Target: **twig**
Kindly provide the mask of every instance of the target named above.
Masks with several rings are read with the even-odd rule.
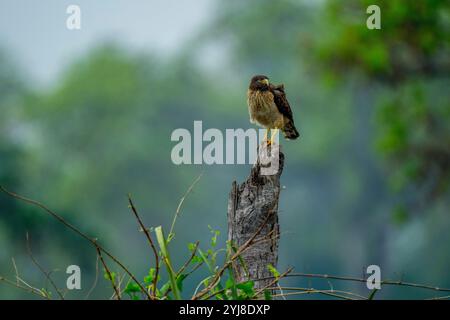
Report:
[[[282,294],[276,294],[271,297],[284,297],[292,295],[312,294],[315,293],[321,294],[334,297],[339,298],[346,300],[356,300],[351,298],[341,295],[334,293],[337,291],[327,290],[305,289],[304,290],[297,292],[290,292]]]
[[[23,286],[18,283],[8,279],[2,276],[0,276],[0,281],[2,281],[7,284],[17,288],[36,295],[40,297],[41,298],[49,299],[49,297],[40,290],[32,287],[30,286]]]
[[[16,282],[16,284],[19,284],[19,274],[18,269],[15,262],[15,259],[12,257],[11,259],[15,274]]]
[[[171,226],[169,233],[169,238],[173,233],[174,227],[177,219],[181,211],[181,208],[185,200],[189,194],[190,194],[197,183],[201,178],[203,174],[203,171],[194,181],[187,190],[180,200],[175,213]]]
[[[324,290],[316,289],[312,288],[292,287],[274,287],[269,289],[278,290],[282,291],[283,290],[288,291],[292,291],[296,290],[300,291],[315,290],[325,291],[332,292],[340,293],[356,297],[357,298],[363,300],[367,300],[367,298],[361,295],[351,292],[339,290],[332,289]]]
[[[97,253],[102,264],[115,292],[117,300],[121,300],[120,293],[120,292],[115,283],[115,279],[113,278],[112,274],[103,258],[101,251],[101,250],[98,246],[97,248]]]
[[[96,270],[94,281],[93,284],[90,289],[86,295],[84,299],[87,300],[97,285],[99,272],[99,268],[98,264],[99,260],[99,256],[97,252],[96,257],[95,271]]]
[[[199,262],[185,275],[188,276],[193,273],[205,263],[202,261],[200,262]]]
[[[279,290],[282,296],[281,296],[283,300],[287,300],[285,296],[284,295],[283,288],[279,285],[281,284],[277,283],[277,290]]]
[[[210,294],[204,298],[204,300],[208,300],[214,297],[223,293],[227,290],[228,290],[227,288],[223,288],[223,289],[217,291]]]
[[[265,289],[272,289],[282,291],[282,287],[280,287],[277,283],[277,287],[273,288],[270,288],[270,286],[274,285],[274,284],[286,275],[293,269],[291,268],[278,277],[276,282],[272,283],[266,287],[260,290],[255,294],[254,293],[254,297],[256,297]],[[212,293],[206,297],[205,296],[204,300],[208,300],[217,295],[220,294],[224,293],[227,289],[228,290],[227,288],[223,288],[223,289]],[[240,282],[239,284],[246,283],[244,282]]]
[[[185,263],[179,270],[176,275],[177,278],[189,265],[195,256],[199,245],[199,241],[197,241],[194,245],[194,250],[193,248],[192,253],[190,257]]]
[[[123,270],[127,273],[146,295],[148,299],[153,299],[150,295],[142,285],[136,278],[129,270],[129,269],[122,264],[119,260],[108,251],[98,244],[96,240],[91,238],[74,226],[68,222],[63,218],[59,215],[41,203],[37,201],[24,197],[9,191],[4,188],[5,187],[0,186],[0,190],[8,195],[17,199],[41,208],[68,228],[92,244],[96,249],[98,248]]]
[[[365,283],[368,281],[363,278],[350,277],[344,276],[337,276],[325,274],[319,274],[297,273],[292,273],[285,276],[288,277],[301,277],[312,278],[329,279]],[[437,291],[444,292],[450,292],[450,289],[446,288],[442,288],[434,286],[423,284],[413,283],[409,282],[388,280],[384,280],[380,281],[380,285],[393,285],[411,287],[422,289]],[[275,278],[271,276],[272,277],[265,277],[258,280],[265,280]]]
[[[207,277],[206,278],[199,282],[199,283],[195,289],[194,292],[194,297],[195,297],[197,293],[200,288],[200,287],[205,281],[209,281],[209,279],[213,278],[213,275]],[[193,297],[192,300],[195,300]]]
[[[158,277],[159,273],[159,255],[157,250],[152,239],[148,229],[147,229],[142,221],[134,204],[131,198],[131,195],[128,195],[128,199],[129,205],[132,210],[132,211],[140,226],[144,233],[153,252],[153,254],[155,258],[155,275],[153,281],[153,297],[155,296],[157,288]]]
[[[15,271],[16,284],[14,285],[17,287],[19,287],[21,282],[27,288],[32,291],[37,292],[42,296],[47,299],[50,300],[50,298],[48,294],[45,291],[41,290],[38,289],[32,286],[22,279],[21,278],[19,275],[18,269],[14,258],[10,259],[12,260],[13,267]]]
[[[292,273],[286,277],[303,277],[316,278],[329,279],[358,282],[365,283],[368,281],[366,279],[353,277],[339,276],[330,275],[324,274],[318,274],[296,273]],[[387,280],[380,281],[380,285],[393,285],[413,287],[417,288],[437,291],[450,292],[450,288],[442,288],[434,286],[422,284],[408,282],[400,281]]]
[[[426,300],[445,300],[450,299],[450,295],[446,295],[448,296],[433,297]]]
[[[127,279],[126,284],[123,290],[121,289],[121,285],[124,281],[125,280],[125,276],[121,277],[120,276],[121,275],[117,275],[119,276],[118,284],[119,291],[120,291],[122,296],[129,284],[132,280],[129,278]]]
[[[58,295],[60,296],[61,300],[64,300],[64,296],[62,294],[59,289],[51,278],[49,273],[42,267],[34,257],[32,253],[29,236],[28,231],[26,234],[27,250],[30,257],[32,261],[44,275],[46,278],[50,283],[55,290]]]
[[[291,266],[290,268],[280,275],[276,277],[268,284],[264,287],[259,290],[255,293],[255,297],[257,297],[266,289],[270,287],[271,287],[276,284],[279,280],[280,279],[284,277],[292,271],[293,269]]]

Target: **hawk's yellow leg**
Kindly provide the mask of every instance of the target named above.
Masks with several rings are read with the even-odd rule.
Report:
[[[273,128],[271,137],[270,142],[271,145],[274,141],[274,138],[278,132],[280,130],[278,129],[274,129]]]
[[[263,140],[263,142],[266,141],[268,141],[268,137],[269,129],[266,129]]]

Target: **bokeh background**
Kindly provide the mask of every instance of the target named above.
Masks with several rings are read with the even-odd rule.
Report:
[[[450,287],[449,176],[450,142],[449,55],[450,3],[446,1],[358,1],[270,1],[171,1],[80,0],[75,2],[81,7],[82,30],[66,30],[66,8],[72,1],[1,0],[0,7],[0,185],[46,204],[85,232],[96,237],[140,276],[146,274],[152,262],[152,256],[127,206],[126,194],[131,193],[147,225],[169,227],[180,198],[201,171],[203,176],[185,203],[170,250],[177,266],[189,255],[187,244],[198,240],[207,248],[211,235],[208,225],[221,231],[218,245],[225,245],[227,196],[233,180],[244,181],[249,171],[250,165],[177,166],[171,163],[171,132],[177,128],[192,129],[194,120],[202,120],[204,128],[249,128],[245,93],[252,74],[267,74],[274,83],[284,82],[302,138],[296,141],[282,141],[286,159],[280,207],[281,238],[279,270],[293,265],[297,272],[322,273],[363,277],[366,265],[379,264],[384,278]],[[0,275],[14,279],[13,257],[21,277],[39,288],[49,286],[26,252],[25,233],[29,232],[34,256],[50,271],[60,286],[65,285],[65,267],[75,263],[82,268],[82,291],[67,293],[69,298],[84,298],[95,277],[96,251],[42,211],[0,193]],[[385,286],[376,297],[385,298],[427,298],[436,292]],[[366,29],[367,5],[380,5],[382,30]],[[329,282],[321,280],[290,278],[283,283],[294,286],[329,288]],[[101,276],[89,298],[110,298],[111,286]],[[0,299],[35,297],[0,283]],[[332,281],[333,287],[368,295],[369,291],[363,284]],[[186,286],[193,288],[203,275],[201,270]],[[300,299],[321,298],[310,294]]]

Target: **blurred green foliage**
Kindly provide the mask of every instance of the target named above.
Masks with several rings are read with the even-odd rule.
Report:
[[[447,1],[426,0],[405,4],[405,1],[376,1],[381,10],[381,30],[368,30],[360,13],[373,2],[362,0],[345,2],[339,1],[329,1],[325,12],[329,26],[334,28],[334,32],[327,37],[317,39],[317,54],[321,64],[334,76],[341,76],[344,81],[351,70],[364,78],[363,85],[377,88],[375,103],[377,107],[377,136],[376,143],[378,150],[388,158],[386,166],[392,174],[392,184],[395,191],[404,190],[410,187],[417,188],[417,193],[422,193],[424,197],[417,197],[422,202],[428,203],[438,196],[448,196],[448,186],[450,179],[450,97],[448,89],[450,85],[450,5]],[[420,201],[414,201],[411,210]]]
[[[400,0],[385,0],[373,2],[368,0],[343,1],[333,0],[328,1],[323,18],[334,31],[323,38],[318,37],[319,46],[317,50],[319,57],[331,67],[333,71],[343,73],[353,69],[371,78],[393,84],[406,80],[415,76],[447,76],[450,65],[448,60],[450,6],[446,1],[432,0],[417,1],[410,3]],[[371,3],[379,6],[381,11],[381,30],[371,30],[366,27],[366,19],[369,15],[361,15]]]

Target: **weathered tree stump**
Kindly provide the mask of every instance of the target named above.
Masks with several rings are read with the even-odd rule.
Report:
[[[284,156],[281,152],[278,144],[268,147],[262,144],[258,152],[257,160],[252,168],[250,175],[245,182],[239,185],[234,180],[229,197],[228,208],[228,238],[236,247],[240,247],[253,237],[252,244],[241,255],[246,267],[237,259],[233,264],[234,273],[237,282],[251,280],[255,281],[255,288],[260,289],[265,287],[273,281],[272,274],[268,269],[269,264],[276,267],[278,259],[279,227],[278,220],[278,206],[280,190],[280,178],[284,164]]]

